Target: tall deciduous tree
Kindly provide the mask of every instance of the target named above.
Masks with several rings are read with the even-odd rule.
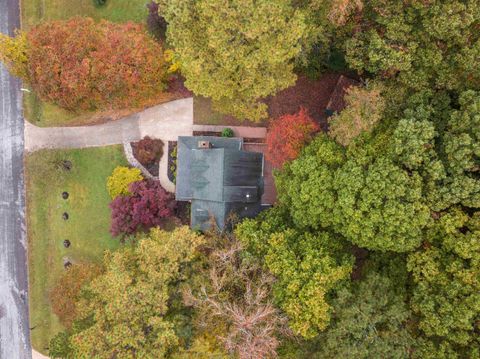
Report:
[[[268,127],[266,139],[267,147],[266,158],[276,167],[282,167],[285,162],[295,159],[304,145],[312,139],[312,135],[320,129],[318,125],[308,114],[306,109],[302,107],[298,113],[291,115],[285,115],[271,121]]]
[[[109,358],[113,357],[124,358],[165,358],[180,345],[185,344],[179,334],[183,322],[182,307],[179,299],[181,286],[187,279],[192,280],[195,274],[190,264],[196,259],[196,248],[203,243],[203,238],[186,227],[180,227],[171,232],[166,232],[159,229],[152,229],[149,234],[140,237],[138,245],[134,247],[127,247],[120,251],[107,254],[105,258],[106,272],[94,280],[87,288],[78,304],[78,319],[91,318],[91,324],[73,334],[70,341],[76,358]]]
[[[268,269],[277,279],[274,288],[275,299],[289,318],[289,325],[293,332],[306,338],[312,338],[328,326],[331,316],[331,307],[328,300],[330,296],[342,283],[349,278],[353,264],[353,258],[346,250],[344,242],[339,236],[335,237],[327,232],[310,233],[293,229],[280,230],[264,223],[270,221],[270,213],[272,213],[272,223],[276,223],[278,213],[270,212],[258,220],[246,220],[237,227],[236,233],[239,239],[250,250],[263,258]]]
[[[425,200],[422,195],[423,184],[421,176],[415,172],[409,173],[386,158],[380,158],[366,165],[359,164],[352,160],[347,161],[335,175],[335,195],[337,199],[337,211],[340,220],[335,229],[353,243],[365,248],[374,250],[403,252],[412,250],[420,245],[424,228],[430,223],[430,212]]]
[[[480,208],[480,179],[479,175],[480,169],[480,92],[470,91],[466,91],[461,94],[459,100],[460,108],[452,111],[444,132],[440,133],[442,147],[438,157],[442,158],[445,175],[437,183],[437,190],[436,192],[438,201],[434,204],[437,210],[447,208],[452,205],[459,204],[469,207]]]
[[[286,317],[273,305],[272,292],[273,276],[258,264],[243,257],[243,249],[240,243],[231,235],[211,235],[206,238],[209,244],[207,263],[200,289],[187,292],[186,299],[193,304],[197,311],[197,330],[215,335],[217,341],[223,344],[225,351],[242,359],[276,357],[281,335],[289,334]]]
[[[24,80],[28,80],[28,57],[27,53],[28,45],[27,37],[25,32],[18,32],[14,38],[8,36],[0,33],[0,61],[3,62],[12,74]]]
[[[361,359],[378,358],[401,358],[408,359],[415,346],[415,341],[413,336],[406,327],[407,322],[410,318],[411,314],[406,302],[405,283],[398,283],[384,274],[372,272],[359,282],[352,283],[349,288],[340,289],[332,303],[334,313],[331,325],[317,339],[318,349],[312,357],[319,358],[344,358],[353,357]]]
[[[287,206],[296,225],[303,228],[328,229],[337,232],[353,243],[365,248],[384,251],[389,250],[401,252],[415,249],[421,242],[423,229],[429,222],[429,210],[422,196],[423,183],[420,175],[414,172],[410,173],[399,166],[385,155],[376,158],[366,157],[357,157],[349,152],[345,154],[344,150],[332,140],[321,134],[305,149],[301,157],[286,166],[285,171],[275,176],[279,194],[279,200]]]
[[[480,213],[476,212],[470,216],[462,212],[458,207],[443,215],[433,228],[428,232],[425,242],[421,249],[409,255],[408,262],[408,268],[412,273],[414,282],[412,304],[412,308],[419,316],[419,327],[434,343],[440,340],[444,342],[443,346],[448,345],[463,358],[471,358],[480,356],[480,342],[478,334],[480,327]],[[440,346],[436,350],[444,350]]]
[[[478,68],[480,49],[480,33],[477,28],[480,17],[480,5],[478,1],[447,0],[438,2],[373,0],[364,2],[363,16],[357,29],[346,44],[347,60],[354,69],[371,73],[381,77],[392,78],[395,82],[412,89],[442,88],[450,90],[461,90],[480,87],[480,75]]]
[[[28,34],[28,66],[31,85],[43,100],[49,101],[69,110],[87,109],[86,110],[109,107],[124,107],[138,104],[152,96],[159,95],[165,87],[166,66],[162,53],[162,47],[148,35],[143,27],[134,23],[117,24],[106,21],[95,23],[92,19],[77,17],[69,20],[45,22],[32,29]]]
[[[344,164],[346,156],[344,148],[323,134],[319,134],[305,149],[300,157],[285,166],[283,170],[275,176],[279,202],[289,209],[290,215],[297,227],[312,227],[317,229],[330,227],[339,222],[338,216],[335,216],[334,210],[337,206],[335,194],[335,172]]]
[[[257,121],[267,116],[266,105],[257,101],[295,83],[296,77],[293,71],[293,60],[300,54],[307,30],[302,12],[293,8],[287,0],[236,0],[226,2],[222,0],[162,0],[168,25],[167,38],[175,48],[181,65],[181,70],[186,79],[186,86],[196,94],[212,98],[217,109],[242,119]]]

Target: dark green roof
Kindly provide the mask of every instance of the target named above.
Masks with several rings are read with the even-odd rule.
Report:
[[[236,138],[206,137],[208,136],[186,137],[181,136],[178,141],[176,189],[176,200],[192,200],[191,227],[204,230],[209,227],[212,219],[216,222],[219,228],[223,229],[231,213],[235,213],[238,217],[251,217],[257,215],[261,208],[260,202],[263,191],[263,153],[241,151],[243,140]],[[207,141],[211,144],[209,148],[199,148],[200,141]]]

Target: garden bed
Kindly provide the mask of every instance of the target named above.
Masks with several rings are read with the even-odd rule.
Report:
[[[154,177],[159,177],[159,162],[164,151],[164,143],[159,139],[152,139],[147,136],[140,141],[130,143],[134,156],[141,165]]]
[[[167,175],[170,181],[175,184],[176,182],[176,178],[177,162],[176,164],[177,156],[177,141],[168,141],[168,168]]]
[[[177,206],[175,215],[180,221],[182,225],[190,225],[190,217],[191,203],[187,201],[177,201]]]

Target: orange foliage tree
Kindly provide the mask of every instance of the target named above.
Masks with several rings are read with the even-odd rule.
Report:
[[[166,66],[161,45],[148,35],[142,25],[131,23],[119,24],[103,21],[97,23],[90,18],[77,17],[66,21],[53,21],[43,23],[31,30],[28,34],[29,79],[33,87],[42,99],[49,101],[69,110],[91,110],[99,108],[118,108],[134,106],[151,97],[160,94],[165,87]]]
[[[304,145],[311,140],[314,133],[320,129],[318,124],[309,116],[305,108],[302,107],[298,113],[291,115],[285,115],[271,121],[268,128],[266,139],[267,147],[266,158],[274,166],[278,168],[282,167],[285,162],[295,159]]]
[[[82,287],[100,274],[101,274],[101,267],[97,265],[85,263],[78,263],[67,268],[67,269],[58,280],[50,292],[50,300],[53,312],[57,315],[60,321],[66,328],[70,328],[76,316],[76,302]]]

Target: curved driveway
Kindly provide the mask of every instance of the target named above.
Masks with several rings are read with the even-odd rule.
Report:
[[[28,288],[24,212],[23,159],[23,130],[24,130],[21,106],[20,83],[9,75],[5,68],[0,63],[0,359],[20,359],[31,358],[31,351],[29,335],[28,300],[27,292]],[[19,15],[18,0],[0,0],[0,32],[13,35],[14,29],[19,27]]]
[[[126,143],[139,140],[146,136],[160,139],[164,141],[177,141],[178,137],[192,135],[193,127],[193,98],[186,98],[155,106],[125,118],[107,123],[93,126],[71,127],[52,127],[40,128],[25,121],[25,151],[34,151],[46,148],[79,148],[101,146]],[[175,186],[168,178],[167,174],[168,168],[168,157],[165,153],[161,158],[159,165],[159,181],[168,192],[175,192]]]
[[[25,121],[25,151],[33,151],[45,148],[80,148],[120,144],[139,140],[146,135],[168,141],[176,141],[178,136],[192,135],[193,117],[193,98],[185,98],[155,106],[125,118],[99,125],[75,127],[37,127]]]

